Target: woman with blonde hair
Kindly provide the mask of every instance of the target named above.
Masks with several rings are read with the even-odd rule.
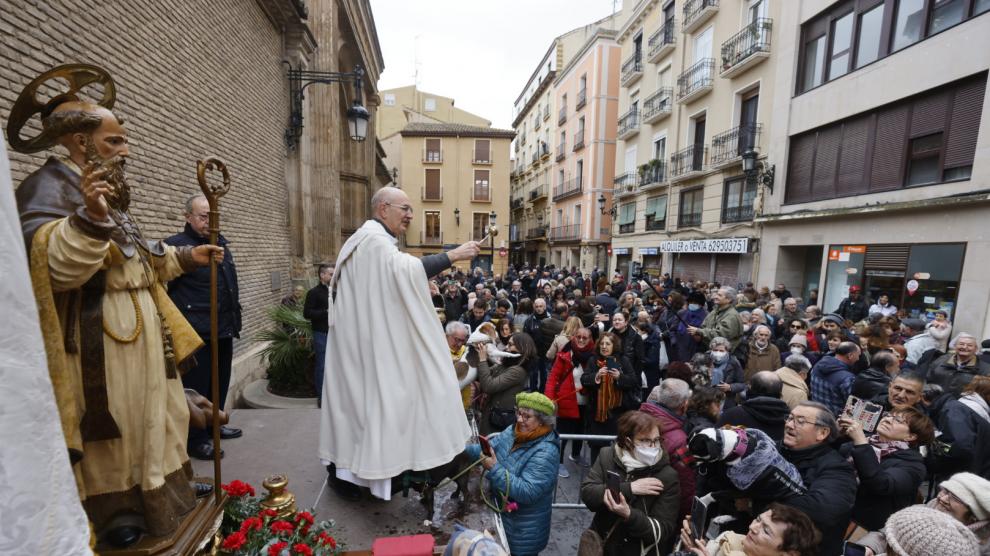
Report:
[[[554,339],[546,353],[546,358],[552,362],[555,358],[557,353],[562,347],[568,343],[574,334],[583,326],[580,318],[573,316],[567,319],[561,332]]]

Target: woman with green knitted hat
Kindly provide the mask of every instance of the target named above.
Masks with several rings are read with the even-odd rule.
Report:
[[[487,437],[493,453],[482,455],[480,445],[470,445],[466,451],[472,459],[481,459],[487,486],[483,491],[483,497],[489,506],[500,513],[511,553],[515,556],[536,555],[546,547],[549,539],[552,495],[556,486],[560,445],[559,437],[554,430],[556,406],[552,400],[539,392],[520,392],[515,396],[516,418],[514,425]]]

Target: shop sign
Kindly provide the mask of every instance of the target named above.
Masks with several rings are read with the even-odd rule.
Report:
[[[640,254],[644,256],[656,256],[658,253],[658,249],[656,248],[639,248]]]
[[[887,277],[904,278],[904,272],[900,271],[874,270],[868,270],[864,273],[868,276]]]
[[[850,253],[865,254],[866,250],[866,245],[851,245],[849,246],[845,246],[843,249],[844,252]]]
[[[616,255],[629,255],[629,248],[625,247],[618,247],[616,248],[612,248],[612,252]]]
[[[682,253],[738,253],[743,254],[748,252],[749,238],[721,238],[717,239],[671,240],[662,241],[660,245],[659,250],[663,252]]]
[[[906,287],[907,291],[909,295],[913,295],[919,288],[919,284],[917,280],[912,279],[907,282]]]

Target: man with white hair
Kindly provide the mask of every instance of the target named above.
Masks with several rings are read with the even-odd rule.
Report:
[[[944,390],[958,397],[975,376],[990,376],[990,364],[978,357],[979,340],[971,334],[963,332],[958,335],[949,346],[953,351],[935,360],[928,369],[928,383],[940,385]]]
[[[391,479],[406,471],[422,471],[449,462],[464,449],[470,430],[457,394],[458,384],[442,334],[437,327],[423,325],[436,319],[427,279],[458,261],[473,259],[480,251],[478,242],[471,241],[445,253],[418,258],[397,250],[398,236],[405,232],[414,215],[407,193],[391,186],[377,190],[371,201],[373,218],[365,222],[340,250],[329,289],[328,330],[319,453],[334,479],[333,486],[341,493],[352,498],[356,490],[346,482],[368,487],[377,498],[391,499]],[[383,314],[387,317],[389,342],[379,342]]]
[[[684,430],[687,409],[691,395],[690,387],[684,380],[669,378],[664,380],[652,390],[646,402],[641,404],[640,411],[659,419],[663,449],[667,454],[672,466],[677,471],[680,482],[681,492],[679,519],[683,519],[690,511],[695,491],[695,478],[694,469],[688,465],[687,435]]]
[[[471,332],[467,324],[457,321],[447,322],[445,329],[446,339],[458,381],[458,385],[461,390],[461,400],[465,410],[469,406],[473,391],[472,384],[477,376],[477,369],[469,366],[465,359],[467,351],[467,342]]]
[[[733,352],[739,344],[743,333],[742,322],[734,306],[737,293],[735,289],[730,287],[722,287],[714,294],[713,299],[716,308],[707,315],[700,327],[688,327],[688,332],[698,341],[707,346],[714,337],[724,337],[730,341]]]
[[[744,370],[744,379],[748,382],[758,371],[774,371],[779,367],[781,359],[779,349],[771,341],[771,332],[769,327],[763,323],[754,327],[743,364]]]

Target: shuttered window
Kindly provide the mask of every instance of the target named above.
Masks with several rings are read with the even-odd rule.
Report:
[[[908,106],[896,106],[881,111],[877,116],[873,158],[871,170],[871,181],[870,192],[876,192],[885,191],[899,188],[903,182],[902,174],[904,165],[905,149],[908,132]]]
[[[835,197],[835,180],[837,173],[838,158],[842,135],[842,125],[829,127],[819,131],[812,182],[812,194],[814,199],[826,199]]]
[[[817,136],[817,132],[811,132],[796,137],[791,140],[788,167],[788,174],[785,198],[785,203],[800,203],[812,200],[811,193],[811,179]]]
[[[947,139],[944,164],[946,168],[951,168],[972,165],[975,151],[986,87],[986,80],[982,79],[965,84],[956,90],[949,117],[949,135]]]
[[[490,170],[474,170],[474,186],[472,200],[475,201],[487,202],[491,200],[490,185]]]
[[[631,202],[620,206],[619,225],[625,225],[635,223],[636,202]]]
[[[910,251],[910,245],[902,245],[894,244],[892,245],[869,245],[866,251],[864,263],[864,268],[896,270],[902,270],[906,268]]]
[[[839,165],[835,191],[836,197],[865,193],[867,189],[866,172],[867,168],[866,164],[869,144],[872,116],[865,116],[848,121],[843,126],[840,158],[841,164]]]
[[[491,162],[490,151],[490,141],[486,139],[475,139],[474,156],[474,162],[488,163]]]
[[[424,200],[442,200],[442,193],[440,179],[440,169],[436,168],[425,169],[425,181]]]
[[[647,199],[645,215],[646,219],[646,230],[663,230],[665,227],[665,222],[667,210],[667,201],[668,197],[665,195],[654,197]]]
[[[424,154],[424,161],[429,162],[442,162],[441,143],[441,139],[436,138],[434,139],[425,139],[426,146]]]

